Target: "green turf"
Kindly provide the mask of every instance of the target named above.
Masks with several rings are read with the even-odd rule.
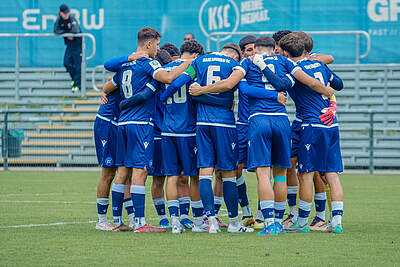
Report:
[[[342,175],[345,197],[345,212],[343,222],[344,234],[340,235],[324,233],[297,233],[274,236],[259,236],[254,233],[238,234],[221,233],[216,235],[187,232],[181,235],[173,235],[169,233],[149,233],[143,234],[104,232],[94,231],[94,223],[87,223],[96,219],[96,208],[95,203],[98,173],[92,172],[0,172],[0,249],[0,266],[75,265],[165,265],[169,266],[217,264],[222,266],[231,265],[311,265],[316,266],[367,265],[394,266],[400,263],[399,197],[400,187],[400,177],[395,175]],[[256,182],[254,174],[248,174],[246,178],[251,204],[254,212],[256,204]],[[4,228],[13,225],[46,224],[58,222],[82,222],[77,224],[21,228]],[[157,224],[156,213],[149,194],[147,194],[147,218],[152,224]],[[221,217],[225,222],[228,217]]]

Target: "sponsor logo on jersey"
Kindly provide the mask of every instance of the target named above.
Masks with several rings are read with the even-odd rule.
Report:
[[[305,146],[307,150],[308,151],[309,151],[311,144],[306,144]]]
[[[101,140],[103,148],[106,144],[107,142],[107,140]]]

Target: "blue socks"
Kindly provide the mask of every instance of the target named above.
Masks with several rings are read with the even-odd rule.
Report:
[[[273,215],[274,209],[274,201],[272,200],[262,200],[264,201],[259,201],[260,208],[263,215],[265,221],[265,225],[268,226],[273,223],[274,223],[274,217],[273,219],[274,213]]]
[[[218,214],[223,202],[223,197],[215,196],[214,197],[214,202],[215,214]]]
[[[308,223],[308,219],[310,212],[312,202],[306,202],[300,199],[299,202],[298,220],[298,224],[301,226],[303,226],[307,224]]]
[[[238,216],[238,192],[236,182],[236,177],[231,177],[233,178],[223,178],[223,196],[228,212],[229,219],[230,218],[234,218]]]
[[[296,215],[296,200],[297,196],[298,186],[288,186],[288,190],[287,199],[288,205],[290,209],[290,214],[292,215]]]
[[[112,187],[112,197],[113,217],[114,223],[117,227],[123,223],[122,218],[122,212],[124,196],[125,188],[125,184],[113,184]]]
[[[134,223],[134,212],[133,203],[131,198],[126,198],[128,199],[124,199],[124,205],[128,215],[129,219],[131,223]]]
[[[107,220],[107,212],[109,204],[109,198],[97,198],[97,203],[98,217],[98,221],[99,223],[103,222]]]
[[[189,211],[190,207],[190,197],[188,196],[186,197],[184,197],[178,198],[179,203],[180,217],[181,220],[187,218],[188,218]]]
[[[211,176],[200,176],[199,179],[199,187],[200,195],[204,208],[205,214],[208,216],[215,216],[214,200],[214,196],[212,188],[212,181],[213,177]]]
[[[325,210],[327,197],[325,192],[322,193],[315,193],[314,198],[315,207],[316,211],[316,216],[325,221]]]
[[[137,185],[131,185],[131,195],[133,202],[135,213],[135,225],[136,227],[140,227],[144,225],[145,223],[144,214],[145,216],[145,186]]]
[[[202,201],[200,200],[198,201],[192,201],[191,204],[193,216],[194,221],[193,222],[196,226],[200,226],[202,224],[203,220],[204,211]]]
[[[167,204],[169,211],[171,219],[173,217],[174,217],[178,218],[179,216],[179,201],[177,200],[169,200],[168,202],[167,200]]]
[[[286,207],[286,201],[282,201],[284,202],[274,202],[274,208],[275,218],[275,222],[282,224],[284,214]]]
[[[160,198],[153,198],[153,202],[157,212],[160,221],[163,219],[167,218],[166,214],[165,205],[165,201],[164,197]]]
[[[249,203],[247,195],[247,189],[245,181],[243,176],[242,176],[236,180],[236,182],[238,193],[238,200],[240,205],[242,209],[243,215],[244,217],[248,217],[252,216],[249,205]]]

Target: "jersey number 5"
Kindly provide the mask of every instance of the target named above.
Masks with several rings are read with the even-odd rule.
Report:
[[[131,85],[132,71],[130,70],[126,70],[123,72],[122,83],[122,88],[125,98],[130,98],[132,95],[132,83]]]

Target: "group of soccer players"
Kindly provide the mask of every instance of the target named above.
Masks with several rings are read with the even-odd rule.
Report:
[[[110,231],[165,232],[165,228],[172,228],[172,233],[183,233],[187,227],[194,232],[219,233],[221,227],[227,227],[227,232],[234,233],[254,232],[254,229],[261,229],[259,235],[281,234],[288,232],[307,232],[311,229],[342,233],[343,195],[338,173],[343,171],[334,91],[343,89],[342,80],[325,65],[334,62],[330,55],[310,53],[313,47],[312,38],[303,32],[278,31],[271,37],[246,36],[240,40],[239,45],[232,43],[225,44],[220,52],[205,54],[202,45],[195,40],[184,41],[179,50],[169,42],[159,49],[161,34],[153,28],[145,27],[138,32],[137,51],[131,55],[109,60],[104,65],[106,69],[115,73],[112,80],[104,84],[102,102],[94,126],[96,149],[102,172],[97,195],[98,219],[96,229]],[[153,175],[152,196],[160,221],[160,227],[151,226],[145,220],[145,184],[147,175]],[[250,209],[243,169],[256,172],[258,184],[258,211],[255,220]],[[286,107],[287,94],[295,102],[296,116],[290,127]],[[224,199],[230,223],[226,226],[216,217]],[[317,215],[309,225],[308,221],[315,184],[315,203]],[[107,221],[110,189],[112,197],[113,225]],[[326,187],[329,195],[331,215],[329,221],[324,218],[327,198]],[[122,220],[123,204],[131,220],[128,226]],[[237,119],[234,113],[234,93],[238,89]],[[170,220],[165,215],[164,180],[166,180],[165,192]],[[291,214],[283,221],[287,201]],[[188,217],[190,204],[193,212],[193,223]],[[239,203],[244,216],[239,221],[238,212]],[[211,183],[215,174],[214,189]]]

